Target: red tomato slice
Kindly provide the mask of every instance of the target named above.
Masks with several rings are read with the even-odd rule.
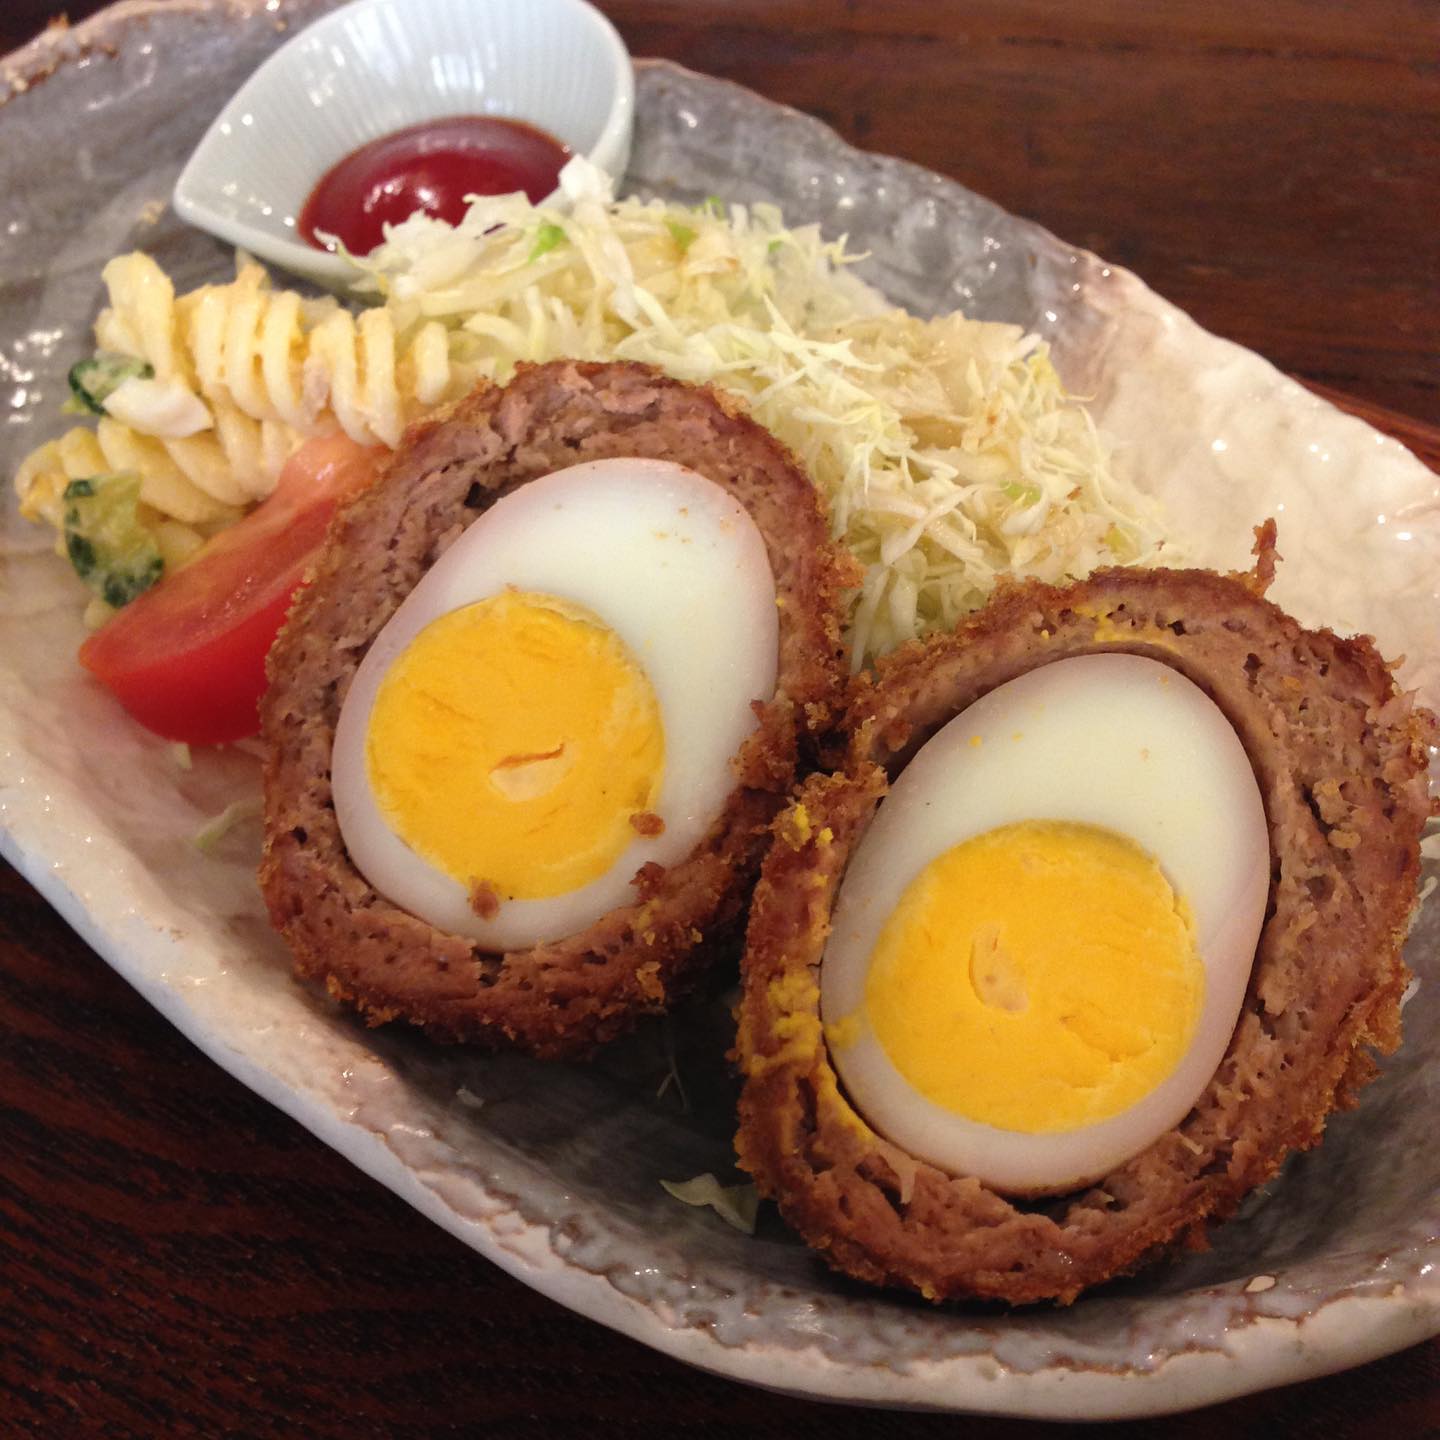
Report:
[[[274,492],[246,517],[210,540],[192,560],[135,599],[82,644],[79,660],[141,724],[165,738],[193,743],[222,743],[253,734],[258,728],[258,702],[265,688],[264,662],[296,591],[318,551],[337,504],[372,483],[385,450],[362,447],[342,435],[310,440],[287,462]]]

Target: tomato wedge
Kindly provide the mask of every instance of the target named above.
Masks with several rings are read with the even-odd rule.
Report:
[[[165,738],[199,744],[228,742],[257,732],[258,703],[265,687],[264,662],[296,591],[317,554],[337,504],[371,484],[387,451],[362,447],[341,434],[310,440],[287,462],[274,492],[246,517],[210,540],[191,561],[136,598],[82,644],[79,660],[141,724]]]

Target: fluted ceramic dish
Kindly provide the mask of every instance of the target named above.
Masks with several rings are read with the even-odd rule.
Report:
[[[628,160],[634,109],[634,80],[628,52],[609,20],[585,0],[352,0],[294,35],[259,66],[216,115],[176,180],[172,204],[181,218],[273,264],[333,289],[342,289],[360,274],[342,255],[321,251],[298,238],[297,219],[316,181],[352,150],[395,131],[446,116],[476,114],[529,122],[613,175],[622,173]]]
[[[19,522],[9,499],[0,541],[0,809],[5,851],[103,956],[218,1062],[475,1249],[562,1304],[708,1370],[787,1391],[892,1404],[1071,1418],[1163,1413],[1359,1363],[1440,1331],[1440,940],[1440,911],[1426,911],[1407,952],[1423,983],[1407,1010],[1407,1043],[1359,1105],[1215,1236],[1212,1251],[1091,1295],[1067,1310],[933,1309],[838,1282],[767,1213],[754,1240],[667,1198],[658,1182],[729,1167],[731,1123],[716,1010],[687,1011],[680,1049],[692,1110],[655,1093],[666,1064],[653,1031],[584,1069],[430,1047],[409,1035],[368,1032],[291,978],[287,957],[266,926],[252,876],[259,836],[242,826],[208,857],[189,838],[209,816],[258,785],[253,761],[234,750],[201,755],[188,773],[84,680],[71,657],[80,636],[76,587],[45,536]],[[1254,355],[1205,333],[1134,278],[914,166],[854,152],[819,124],[731,86],[662,65],[641,65],[631,183],[678,196],[779,200],[794,220],[818,220],[872,253],[867,276],[904,305],[1022,321],[1049,337],[1069,385],[1090,394],[1127,474],[1157,485],[1200,564],[1243,565],[1255,520],[1278,513],[1286,556],[1276,597],[1307,620],[1372,631],[1430,703],[1440,700],[1435,585],[1440,572],[1440,482],[1399,446],[1299,389]],[[87,351],[104,259],[138,244],[156,252],[183,286],[227,273],[228,251],[180,223],[164,204],[177,170],[227,93],[324,0],[131,0],[71,33],[43,39],[0,68],[0,367],[6,398],[0,469],[59,427],[66,366]],[[43,163],[62,149],[76,164]]]

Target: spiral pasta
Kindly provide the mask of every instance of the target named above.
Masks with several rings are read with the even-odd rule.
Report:
[[[206,286],[179,297],[152,257],[135,252],[110,261],[103,274],[112,302],[96,324],[99,345],[150,363],[158,380],[176,380],[191,388],[215,410],[227,406],[252,421],[284,424],[301,436],[320,433],[337,425],[358,443],[397,445],[406,423],[419,412],[461,394],[472,378],[465,368],[452,363],[446,327],[439,321],[421,322],[410,336],[399,335],[391,312],[377,307],[354,315],[330,297],[309,300],[292,291],[274,290],[260,265],[242,260],[234,282]]]
[[[476,368],[453,357],[450,334],[440,321],[419,321],[402,337],[390,312],[377,307],[354,315],[330,297],[314,299],[272,288],[263,267],[242,258],[235,280],[176,295],[172,281],[152,257],[137,252],[113,258],[102,271],[110,302],[95,322],[99,350],[149,365],[154,375],[129,384],[122,398],[125,420],[103,415],[93,433],[80,428],[26,456],[15,479],[24,513],[57,524],[59,492],[84,470],[132,470],[142,477],[142,503],[157,515],[206,532],[222,527],[272,491],[285,462],[304,438],[339,428],[358,443],[396,446],[407,424],[422,412],[465,392],[476,379]]]
[[[239,518],[240,511],[185,490],[185,479],[166,472],[163,465],[133,443],[145,440],[103,420],[95,432],[80,426],[30,452],[17,471],[16,482],[24,518],[45,522],[60,532],[63,528],[63,492],[70,481],[118,471],[133,471],[141,476],[141,498],[136,517],[154,536],[167,570],[182,564],[202,545],[207,534]],[[193,520],[175,519],[174,509],[184,510]],[[57,534],[57,552],[64,554],[64,536]],[[151,469],[141,468],[148,460]]]

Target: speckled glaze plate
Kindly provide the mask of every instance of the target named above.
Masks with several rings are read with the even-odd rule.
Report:
[[[1067,1418],[1160,1414],[1359,1363],[1440,1331],[1440,1146],[1440,919],[1429,909],[1407,952],[1423,983],[1407,1010],[1407,1042],[1354,1112],[1335,1119],[1323,1149],[1299,1158],[1199,1255],[1056,1310],[935,1309],[839,1283],[767,1214],[753,1240],[667,1198],[658,1181],[729,1169],[731,1154],[723,1006],[701,1004],[582,1069],[431,1048],[410,1035],[367,1032],[295,981],[264,919],[253,877],[259,834],[243,824],[208,856],[190,838],[209,816],[258,787],[255,761],[235,750],[202,754],[188,773],[85,680],[72,660],[80,633],[75,586],[44,536],[19,521],[9,497],[0,531],[0,814],[4,851],[105,958],[215,1060],[479,1252],[564,1305],[706,1369],[785,1391],[890,1404]],[[632,184],[682,196],[780,200],[791,219],[818,220],[872,253],[865,273],[895,300],[925,313],[953,307],[1038,328],[1118,446],[1117,464],[1169,503],[1176,532],[1200,564],[1243,565],[1255,521],[1277,514],[1286,561],[1275,596],[1305,620],[1374,633],[1431,705],[1440,699],[1435,586],[1440,573],[1440,483],[1400,447],[1303,392],[1254,355],[1206,334],[1134,278],[914,166],[855,152],[819,124],[723,83],[650,63],[640,67]],[[0,469],[60,427],[65,368],[87,351],[105,258],[141,245],[186,285],[224,274],[231,259],[214,240],[180,226],[165,204],[179,167],[225,97],[294,26],[328,7],[324,0],[129,0],[71,32],[51,34],[0,64],[0,377],[5,399]],[[690,1105],[659,1089],[673,1039]]]

